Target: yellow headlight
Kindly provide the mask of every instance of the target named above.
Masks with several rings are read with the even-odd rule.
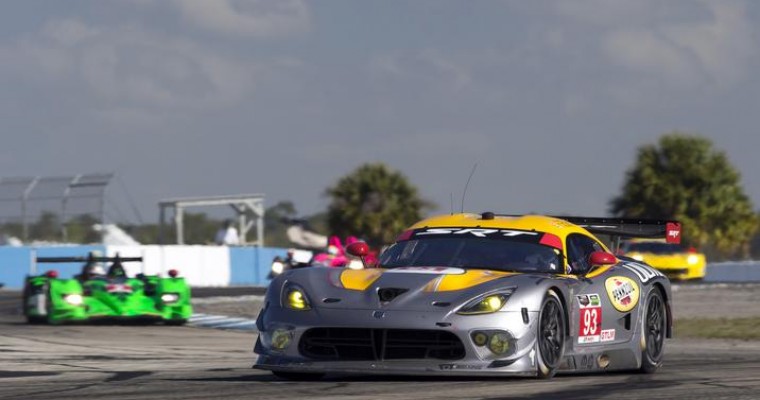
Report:
[[[632,254],[631,257],[632,258],[635,260],[639,261],[643,261],[644,259],[643,255],[639,254]]]
[[[486,297],[483,301],[485,310],[492,312],[498,311],[503,306],[503,302],[501,297],[496,295]]]
[[[694,254],[690,254],[687,258],[687,262],[689,265],[693,265],[697,263],[699,261],[699,257],[698,256]]]
[[[298,310],[305,310],[309,309],[309,305],[304,294],[300,290],[296,289],[290,289],[287,296],[287,299],[289,307]]]
[[[478,301],[476,300],[464,306],[458,313],[463,315],[482,314],[492,313],[500,310],[505,304],[510,293],[500,293],[487,296]]]

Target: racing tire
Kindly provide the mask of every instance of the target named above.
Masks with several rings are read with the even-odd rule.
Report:
[[[538,319],[536,345],[536,356],[537,378],[542,379],[551,379],[556,373],[562,361],[565,348],[566,330],[566,317],[564,309],[558,295],[553,291],[548,291],[542,303]]]
[[[276,371],[271,371],[275,376],[281,379],[292,381],[315,381],[319,380],[324,377],[325,373],[306,373],[298,372]]]
[[[666,334],[667,312],[663,296],[658,288],[652,288],[649,293],[646,302],[646,308],[642,325],[642,334],[644,341],[644,347],[642,350],[642,360],[640,372],[649,374],[653,373],[662,365],[664,350],[664,343]]]
[[[28,324],[50,324],[49,313],[43,316],[33,315],[28,314],[29,288],[29,286],[27,283],[24,288],[22,296],[23,296],[22,307]],[[46,295],[46,309],[48,304],[50,304],[49,295],[49,291]]]

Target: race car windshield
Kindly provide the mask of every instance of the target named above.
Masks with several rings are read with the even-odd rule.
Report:
[[[440,266],[485,269],[513,272],[528,272],[561,273],[560,251],[545,245],[523,241],[474,237],[430,237],[397,242],[384,251],[380,257],[379,262],[381,268],[389,268],[413,266]]]

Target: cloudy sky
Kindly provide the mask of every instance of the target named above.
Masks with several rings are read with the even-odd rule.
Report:
[[[457,204],[471,167],[479,164],[466,199],[468,211],[541,212],[606,215],[608,199],[619,192],[625,170],[633,164],[636,147],[675,129],[710,137],[741,172],[744,185],[756,205],[760,204],[760,78],[760,3],[746,1],[621,1],[599,0],[559,1],[251,1],[221,0],[45,1],[3,1],[0,28],[0,176],[58,175],[70,173],[116,171],[148,221],[156,217],[158,199],[172,197],[265,192],[269,206],[282,198],[292,200],[304,215],[325,208],[324,188],[365,161],[383,161],[405,173],[441,211],[448,212],[451,192]],[[111,196],[121,197],[122,190],[114,185]]]

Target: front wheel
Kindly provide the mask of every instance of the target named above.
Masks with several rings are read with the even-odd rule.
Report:
[[[536,355],[537,367],[537,377],[541,379],[549,379],[554,376],[562,360],[565,346],[565,313],[559,298],[555,292],[549,291],[544,299],[540,310],[537,331]]]
[[[646,304],[646,310],[642,326],[645,346],[642,352],[642,362],[640,370],[644,373],[654,373],[661,366],[664,352],[664,343],[666,331],[667,313],[663,297],[659,289],[654,288],[648,293]]]

